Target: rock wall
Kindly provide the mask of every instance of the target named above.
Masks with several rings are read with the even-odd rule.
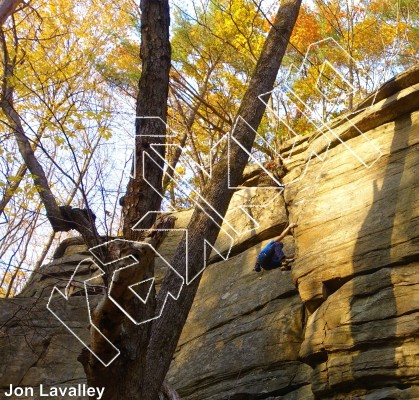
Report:
[[[419,399],[418,331],[419,289],[417,272],[419,247],[419,175],[419,68],[413,68],[385,85],[374,98],[367,99],[352,116],[334,121],[331,130],[285,143],[282,150],[283,164],[275,172],[287,186],[283,194],[271,189],[254,188],[255,183],[260,186],[271,186],[268,176],[255,166],[247,168],[242,188],[236,191],[226,217],[232,227],[242,233],[236,240],[227,262],[214,252],[204,275],[168,375],[169,380],[185,400],[294,399]],[[2,352],[0,363],[0,388],[10,385],[71,385],[84,381],[83,369],[76,359],[82,346],[45,308],[51,288],[57,284],[64,287],[79,261],[86,257],[85,248],[74,239],[60,249],[54,262],[43,267],[18,298],[0,301],[0,345]],[[259,275],[252,271],[257,254],[270,239],[279,234],[289,221],[297,221],[299,225],[292,236],[286,237],[284,251],[288,256],[296,255],[291,270],[266,271]],[[76,284],[68,311],[75,330],[87,336],[86,317],[82,311],[85,299],[79,295]],[[168,237],[160,251],[170,260],[181,237],[179,232]],[[215,244],[222,254],[228,251],[228,224]],[[79,270],[78,279],[82,281],[96,272],[87,263]],[[178,213],[177,227],[186,227],[192,211]],[[164,266],[157,257],[157,265],[162,276]],[[249,219],[242,206],[256,221]],[[354,125],[366,134],[361,135]],[[381,153],[377,161],[377,147]]]
[[[417,272],[419,219],[418,173],[419,155],[419,68],[414,68],[385,85],[374,98],[367,99],[357,112],[334,122],[332,131],[326,130],[318,135],[286,143],[282,151],[286,173],[282,180],[286,185],[283,204],[268,204],[262,211],[261,225],[253,237],[261,240],[265,231],[272,237],[278,234],[286,221],[298,221],[299,227],[294,231],[297,255],[291,271],[275,270],[263,273],[261,279],[252,271],[256,255],[267,242],[261,241],[225,261],[214,263],[206,270],[169,374],[169,379],[185,399],[344,399],[348,398],[387,399],[418,398],[419,348],[418,344],[419,276]],[[232,214],[238,197],[245,198],[250,189],[242,189],[234,195],[230,209]],[[264,205],[267,191],[258,190],[255,204]],[[244,226],[245,216],[236,216],[236,224]],[[290,246],[284,253],[293,255],[294,249]],[[271,219],[272,211],[281,221]],[[242,249],[240,238],[234,246]],[[249,173],[249,181],[256,179]]]

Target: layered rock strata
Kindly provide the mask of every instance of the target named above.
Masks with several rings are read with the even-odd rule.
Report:
[[[418,383],[419,367],[418,325],[419,295],[418,275],[419,187],[419,68],[414,68],[393,79],[351,115],[341,117],[316,135],[288,140],[282,148],[282,162],[275,175],[285,186],[285,191],[260,187],[269,185],[269,176],[257,165],[246,170],[242,187],[235,192],[222,231],[219,236],[209,265],[205,271],[192,309],[184,329],[167,378],[185,400],[294,399],[419,399]],[[57,259],[41,268],[18,298],[0,301],[0,344],[2,351],[0,362],[0,387],[7,388],[9,384],[26,386],[50,385],[71,385],[84,382],[83,369],[76,359],[82,346],[45,308],[53,285],[64,288],[78,263],[88,255],[86,248],[74,240],[62,246],[56,254]],[[274,270],[258,275],[252,271],[257,254],[271,239],[279,234],[289,221],[299,222],[294,234],[285,239],[285,254],[296,257],[290,271]],[[73,328],[87,339],[85,300],[81,295],[82,282],[97,273],[93,265],[86,262],[79,270],[67,310]],[[170,260],[181,237],[182,232],[176,232],[167,237],[160,254]],[[177,228],[186,228],[192,210],[178,213]],[[159,281],[166,267],[160,258],[156,258]],[[93,303],[101,294],[93,292],[89,298]],[[227,261],[221,259],[228,254],[232,236],[234,240]]]

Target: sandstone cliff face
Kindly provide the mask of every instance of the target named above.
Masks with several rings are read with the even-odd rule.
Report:
[[[180,340],[168,377],[185,400],[288,399],[418,399],[419,351],[418,341],[419,279],[417,271],[419,248],[419,173],[419,67],[401,75],[380,90],[373,105],[367,99],[360,111],[350,117],[369,139],[360,134],[346,118],[334,122],[332,131],[285,143],[282,152],[284,164],[281,170],[282,181],[287,184],[284,194],[272,189],[255,189],[254,184],[272,186],[256,167],[249,168],[243,187],[235,193],[226,218],[241,234],[235,242],[227,262],[213,252],[211,264],[205,270],[194,304]],[[82,368],[76,359],[81,346],[44,307],[53,285],[65,285],[79,261],[86,257],[85,248],[72,244],[51,264],[45,266],[20,296],[0,303],[0,316],[2,357],[0,361],[0,388],[10,385],[70,385],[84,381]],[[291,270],[265,271],[261,276],[252,271],[257,253],[290,222],[296,220],[300,226],[285,241],[285,254],[295,257]],[[87,334],[82,297],[78,296],[76,287],[68,311],[74,327],[83,335]],[[168,237],[161,251],[169,260],[180,238],[179,232]],[[228,229],[225,225],[226,232],[218,237],[217,248],[224,254],[228,248]],[[178,213],[177,227],[187,227],[191,211]],[[80,282],[96,272],[86,264],[79,272]],[[240,209],[241,205],[256,220],[256,224]],[[313,151],[320,157],[314,156],[306,167]],[[157,259],[157,265],[163,270],[163,264]]]
[[[418,172],[419,112],[419,68],[402,75],[381,89],[371,107],[366,100],[360,111],[349,120],[342,118],[334,123],[333,131],[284,145],[282,154],[287,172],[283,179],[286,186],[283,203],[278,202],[263,209],[259,231],[253,233],[260,238],[275,236],[287,221],[297,221],[299,226],[294,233],[297,256],[290,272],[277,270],[265,272],[260,280],[252,270],[256,255],[267,242],[259,242],[225,261],[214,263],[206,270],[168,377],[185,399],[239,399],[254,398],[297,399],[324,398],[409,399],[418,398],[419,348],[417,340],[419,300],[417,267],[419,220]],[[234,209],[236,199],[253,189],[242,189],[235,194],[230,210]],[[264,205],[267,191],[258,190],[258,204]],[[294,254],[292,237],[288,237],[286,254]],[[245,216],[236,216],[236,221],[245,224]],[[360,135],[351,124],[356,124],[365,135]],[[306,170],[307,162],[313,152],[319,155],[312,158]],[[241,250],[241,239],[234,245]]]

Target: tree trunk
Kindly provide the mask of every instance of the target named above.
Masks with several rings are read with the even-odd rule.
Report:
[[[287,47],[301,4],[301,0],[284,0],[279,10],[264,46],[248,88],[238,112],[237,122],[233,135],[250,152],[255,138],[255,133],[249,126],[257,130],[266,107],[257,97],[262,94],[272,90],[282,59]],[[168,370],[179,338],[195,296],[202,273],[194,281],[184,288],[176,302],[169,298],[166,304],[166,308],[161,317],[153,322],[151,336],[147,354],[147,369],[144,383],[147,387],[147,392],[143,392],[143,400],[155,400]],[[207,209],[208,215],[197,207],[188,226],[189,240],[189,248],[188,257],[190,273],[193,265],[197,273],[205,261],[203,249],[204,239],[213,244],[217,237],[220,228],[213,221],[212,217],[220,222],[218,217],[208,207],[202,206]],[[215,168],[204,197],[209,204],[223,217],[226,213],[233,191],[228,189],[227,156],[225,152],[223,157]],[[230,157],[234,162],[234,167],[230,172],[230,185],[237,187],[248,159],[247,154],[243,152],[239,146],[233,142],[230,148]],[[172,264],[176,270],[184,276],[186,275],[186,256],[184,251],[186,238],[184,237],[178,247]],[[157,308],[161,306],[167,295],[173,288],[174,273],[170,270],[164,280],[157,299]]]
[[[98,327],[107,340],[95,330],[91,328],[90,341],[90,347],[105,363],[109,363],[116,354],[107,342],[112,342],[120,352],[119,356],[107,366],[100,363],[85,347],[78,359],[84,367],[89,386],[105,387],[103,400],[142,399],[141,393],[148,390],[147,385],[143,385],[146,368],[146,351],[151,325],[148,323],[137,325],[127,319],[121,311],[110,298],[107,294],[101,300],[92,313],[92,323]],[[132,241],[120,240],[111,248],[112,244],[108,245],[109,253],[113,260],[121,260],[112,264],[112,270],[118,270],[115,274],[109,295],[133,317],[148,318],[153,316],[155,303],[153,292],[150,296],[151,301],[144,303],[140,302],[128,288],[132,284],[148,279],[153,276],[153,271],[155,252],[151,249],[158,249],[167,234],[168,230],[172,229],[176,218],[172,216],[166,216],[158,219],[155,226],[143,235],[141,243]],[[132,259],[127,263],[126,256],[133,256],[141,262],[128,268],[126,264],[132,264]],[[147,290],[135,290],[143,299],[147,296]],[[106,274],[111,275],[111,269]]]
[[[136,127],[135,152],[131,178],[125,195],[121,200],[124,220],[123,235],[125,240],[136,241],[144,239],[144,232],[132,229],[135,225],[137,229],[150,229],[155,220],[155,214],[147,212],[160,210],[162,191],[162,180],[165,151],[167,107],[171,53],[169,37],[169,27],[170,21],[168,0],[141,0],[141,48],[142,70],[139,86]],[[105,296],[93,313],[92,318],[107,338],[113,342],[121,352],[117,359],[107,367],[103,366],[92,354],[85,349],[79,358],[84,367],[89,385],[105,387],[104,400],[135,400],[143,398],[141,394],[148,390],[144,380],[146,368],[146,351],[151,329],[151,323],[135,325]],[[129,293],[126,283],[135,283],[154,276],[154,252],[144,246],[140,249],[141,255],[136,257],[140,262],[135,268],[120,272],[118,280],[122,287],[112,294],[130,315],[139,315],[145,319],[154,315],[155,305],[155,292],[151,293],[145,305]],[[91,348],[106,359],[109,348],[100,336],[91,328]],[[107,266],[106,275],[110,277],[113,271],[124,266],[125,260],[115,265]],[[149,150],[152,144],[162,145],[157,148],[161,157]],[[140,224],[137,222],[144,217]],[[163,386],[161,381],[159,389]]]
[[[8,17],[14,13],[17,7],[21,2],[22,4],[22,0],[0,0],[0,25],[1,27]]]
[[[189,228],[189,272],[196,277],[181,293],[177,302],[170,298],[165,302],[168,295],[179,291],[179,278],[171,269],[167,274],[157,297],[153,291],[148,297],[148,301],[142,302],[129,290],[129,286],[154,276],[154,250],[160,245],[167,230],[173,227],[173,217],[161,218],[162,223],[145,233],[141,231],[151,227],[155,220],[154,211],[160,210],[162,195],[162,175],[166,129],[167,103],[171,57],[169,37],[169,0],[141,0],[141,48],[142,68],[137,106],[137,120],[133,177],[129,182],[123,202],[124,225],[123,229],[124,239],[112,244],[104,244],[97,249],[97,258],[102,261],[105,272],[105,285],[112,276],[112,285],[92,313],[92,325],[90,329],[90,347],[101,360],[109,361],[113,359],[114,345],[119,349],[119,356],[106,367],[85,348],[79,358],[84,367],[89,385],[105,387],[104,400],[151,400],[176,396],[163,382],[171,362],[177,343],[197,290],[201,275],[200,270],[209,257],[208,247],[203,248],[205,241],[214,244],[233,193],[228,187],[238,185],[249,156],[240,147],[250,151],[265,108],[257,96],[272,90],[278,70],[298,14],[301,0],[284,0],[277,14],[264,46],[248,88],[239,110],[233,135],[240,145],[233,141],[229,144],[230,156],[235,166],[227,173],[228,158],[225,153],[216,167],[204,193],[205,202],[195,209]],[[37,160],[26,136],[20,119],[13,106],[13,90],[4,79],[1,104],[9,120],[25,162],[40,190],[40,195],[54,230],[77,229],[89,247],[100,242],[90,210],[82,210],[69,207],[59,207],[50,189],[41,165]],[[176,252],[172,265],[182,276],[186,277],[185,237]],[[144,320],[156,317],[156,310],[162,310],[165,303],[167,308],[153,323],[133,324],[126,315]],[[11,61],[5,53],[5,75],[11,74],[16,60]],[[149,150],[154,144],[158,145],[159,155]],[[146,289],[141,286],[140,296],[145,297]],[[138,260],[137,264],[132,263],[132,256]]]
[[[169,37],[169,29],[170,21],[168,0],[141,0],[141,48],[142,70],[139,86],[139,93],[137,101],[137,115],[136,126],[135,155],[132,172],[134,176],[128,183],[127,191],[123,199],[123,210],[124,218],[123,235],[125,239],[137,240],[141,234],[131,229],[148,211],[156,211],[160,210],[162,190],[162,181],[165,150],[164,146],[157,147],[161,158],[152,151],[148,151],[151,144],[165,145],[166,137],[167,104],[169,84],[169,73],[171,62],[171,51]],[[155,214],[149,214],[137,228],[149,228],[154,224]]]

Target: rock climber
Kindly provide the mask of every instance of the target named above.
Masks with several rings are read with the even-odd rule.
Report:
[[[262,268],[268,270],[275,269],[281,267],[282,263],[286,257],[282,250],[283,246],[282,240],[288,233],[291,229],[297,227],[297,224],[291,222],[288,227],[275,239],[270,242],[260,253],[257,258],[255,266],[253,270],[257,272],[261,272]]]

